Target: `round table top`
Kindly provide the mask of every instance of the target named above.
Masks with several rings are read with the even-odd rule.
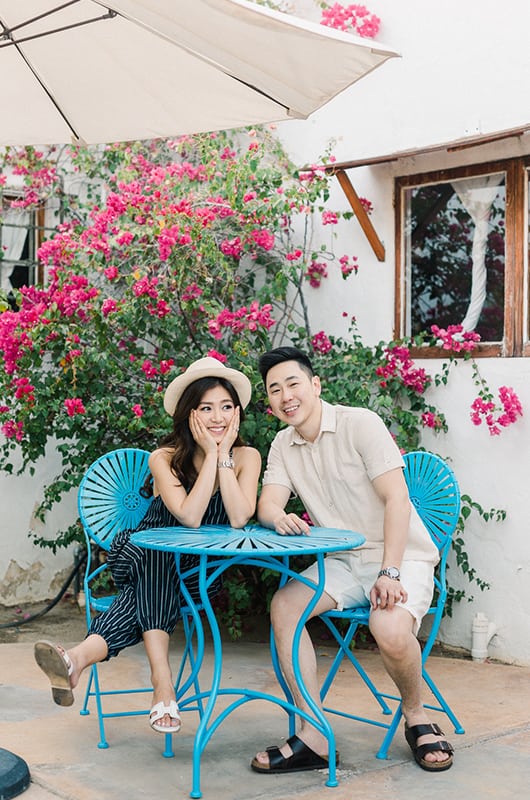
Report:
[[[342,551],[358,547],[364,543],[365,537],[353,531],[330,528],[311,527],[309,535],[281,535],[270,529],[256,525],[251,525],[241,529],[237,529],[221,525],[213,525],[196,528],[189,528],[182,526],[147,529],[131,534],[131,543],[151,549],[165,550],[198,555],[205,554],[220,556],[234,556],[241,554],[260,556],[268,555],[277,556]]]

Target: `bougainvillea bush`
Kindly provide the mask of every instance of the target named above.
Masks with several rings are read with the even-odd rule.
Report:
[[[76,197],[61,199],[61,207],[66,210],[54,236],[43,243],[38,254],[48,276],[45,285],[25,287],[15,294],[15,305],[0,314],[0,341],[2,348],[0,423],[4,438],[0,446],[3,469],[12,470],[14,451],[22,453],[22,469],[29,469],[53,445],[62,454],[63,472],[47,487],[42,510],[49,508],[65,491],[76,486],[87,465],[101,453],[118,446],[131,445],[152,448],[169,423],[162,409],[161,392],[175,373],[206,352],[246,371],[256,389],[245,427],[246,436],[265,453],[277,426],[267,411],[255,366],[260,352],[289,338],[313,354],[331,400],[372,405],[387,419],[403,449],[417,444],[424,414],[433,414],[443,427],[442,416],[426,404],[424,393],[429,381],[404,353],[387,346],[365,347],[355,332],[345,341],[312,330],[304,292],[315,280],[314,265],[320,263],[350,279],[355,256],[314,247],[313,226],[337,222],[339,215],[325,208],[329,179],[321,168],[297,173],[273,135],[251,131],[232,138],[227,134],[210,134],[174,141],[71,150],[67,153],[8,150],[4,166],[26,177],[25,193],[16,203],[33,205],[58,192],[76,172],[82,177],[84,204]]]

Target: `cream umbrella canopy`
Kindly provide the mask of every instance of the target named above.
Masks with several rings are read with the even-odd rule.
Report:
[[[21,0],[0,0],[0,144],[43,144],[75,141],[93,143],[146,139],[238,127],[307,116],[396,53],[389,48],[241,0],[83,0]]]

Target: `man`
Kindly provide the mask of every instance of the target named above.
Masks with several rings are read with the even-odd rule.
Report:
[[[334,406],[320,399],[321,385],[307,356],[295,348],[283,347],[265,353],[258,364],[273,415],[289,426],[278,433],[271,446],[258,507],[258,521],[282,534],[310,534],[310,528],[302,518],[284,510],[292,493],[299,497],[315,526],[359,530],[367,539],[361,549],[327,556],[324,593],[311,615],[370,601],[370,630],[378,645],[385,666],[401,694],[406,737],[418,764],[427,771],[442,771],[452,766],[453,750],[438,727],[430,724],[421,701],[421,651],[416,636],[423,616],[431,604],[433,589],[433,573],[439,553],[410,501],[403,473],[403,459],[381,417],[367,409]],[[291,646],[296,625],[313,591],[300,581],[291,581],[276,593],[271,604],[271,618],[281,666],[298,708],[308,708],[295,683],[291,660]],[[299,736],[291,737],[282,747],[257,753],[250,767],[259,772],[288,772],[327,767],[327,739],[302,718]],[[300,664],[304,682],[315,702],[320,702],[314,649],[306,630],[300,642]],[[316,581],[316,564],[303,573]]]

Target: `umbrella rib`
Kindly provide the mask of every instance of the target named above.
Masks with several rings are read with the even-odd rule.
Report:
[[[68,1],[59,6],[44,12],[43,13],[24,21],[8,29],[4,27],[4,35],[10,35],[14,31],[27,25],[44,18],[52,15],[53,14],[79,2],[79,0],[68,0]]]
[[[11,38],[11,34],[14,29],[4,29],[2,36],[9,37],[8,41],[0,43],[0,49],[9,46],[14,46],[50,35],[86,25],[95,22],[107,19],[114,19],[118,13],[110,9],[107,13],[101,16],[92,18],[68,25],[20,38],[15,39]],[[29,20],[16,27],[18,29],[35,20]]]
[[[243,85],[249,88],[253,91],[272,101],[278,106],[284,109],[289,114],[291,110],[290,107],[281,101],[260,89],[260,88],[241,79],[228,72],[224,73],[230,77],[230,78]]]

